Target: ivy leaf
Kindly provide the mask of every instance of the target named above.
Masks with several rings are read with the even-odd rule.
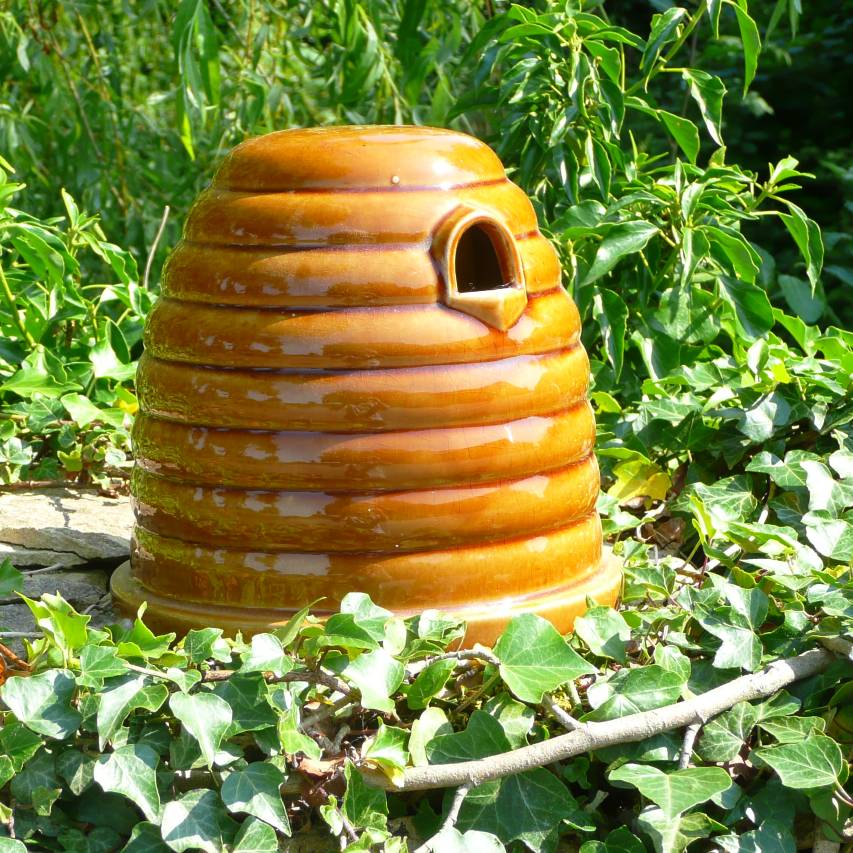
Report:
[[[721,608],[714,613],[708,613],[698,610],[694,613],[694,617],[704,629],[720,640],[721,644],[714,657],[713,665],[720,669],[745,669],[751,672],[756,671],[760,666],[763,648],[760,640],[747,620],[731,610]]]
[[[390,697],[400,686],[404,677],[404,669],[401,663],[392,657],[385,649],[381,648],[362,654],[349,664],[342,674],[351,680],[358,688],[361,694],[361,703],[364,708],[389,712],[394,710],[395,704]]]
[[[494,834],[506,845],[519,840],[534,853],[554,850],[563,820],[571,816],[577,805],[567,788],[552,774],[541,767],[478,786],[468,793],[462,806],[457,824],[460,830],[476,828]]]
[[[111,646],[99,646],[88,644],[80,651],[80,659],[81,675],[78,680],[81,686],[99,688],[103,686],[104,679],[119,676],[128,672],[127,663],[117,656],[116,649]]]
[[[220,792],[222,800],[228,810],[234,813],[245,813],[256,817],[288,836],[291,832],[289,821],[280,793],[280,785],[284,780],[282,773],[270,763],[262,762],[254,762],[243,769],[230,773],[223,783]]]
[[[14,594],[23,589],[23,573],[16,569],[8,558],[4,558],[0,564],[0,597],[4,598],[13,596]]]
[[[442,830],[429,840],[430,849],[442,853],[505,853],[506,849],[499,839],[491,833],[474,830],[470,830],[464,834],[459,832],[454,826]]]
[[[205,853],[221,853],[236,835],[237,825],[228,817],[217,793],[209,789],[191,791],[179,798],[166,803],[163,809],[161,831],[163,839],[170,848],[178,853],[189,850],[201,850]]]
[[[501,677],[516,697],[523,701],[537,704],[542,701],[543,694],[583,675],[595,672],[595,668],[581,658],[568,644],[551,623],[535,614],[523,614],[512,618],[494,646],[494,653],[501,660],[499,669]]]
[[[412,724],[409,742],[409,748],[414,766],[423,766],[429,763],[426,751],[429,744],[435,738],[454,733],[445,712],[441,709],[434,706],[426,709]]]
[[[654,766],[628,763],[609,773],[609,780],[624,782],[638,788],[645,797],[660,807],[665,817],[670,820],[693,807],[728,789],[733,783],[727,772],[721,768],[715,767],[688,768],[683,770],[663,771]]]
[[[98,693],[97,722],[97,729],[99,737],[99,748],[103,750],[105,744],[111,740],[119,730],[124,720],[131,711],[138,708],[144,708],[150,711],[155,711],[165,702],[168,695],[168,689],[161,683],[147,685],[148,676],[129,674],[105,681],[104,688]]]
[[[783,784],[787,787],[797,789],[817,788],[837,785],[844,766],[844,759],[840,748],[834,740],[821,734],[813,734],[800,742],[756,749],[754,754],[776,771]]]
[[[584,842],[580,847],[579,853],[645,853],[645,845],[626,827],[622,826],[608,833],[604,841],[592,840]]]
[[[242,825],[231,848],[231,853],[276,853],[279,849],[278,839],[274,829],[268,824],[253,818],[249,818]]]
[[[427,707],[431,699],[441,692],[456,666],[456,660],[450,659],[446,660],[438,660],[426,666],[417,676],[412,684],[405,689],[408,707],[413,710],[419,710]]]
[[[714,841],[725,853],[796,853],[796,840],[794,834],[785,826],[777,821],[765,820],[758,828],[742,833],[720,836],[715,836]]]
[[[593,262],[582,279],[581,286],[589,285],[610,271],[623,257],[642,250],[659,229],[651,223],[643,220],[630,221],[612,226],[598,248]]]
[[[212,769],[215,755],[225,734],[232,722],[232,709],[228,703],[214,693],[200,693],[192,695],[176,693],[170,697],[169,705],[176,718],[181,722],[183,726],[198,742],[207,766]]]
[[[242,663],[239,671],[243,673],[256,672],[271,672],[277,676],[282,676],[291,670],[293,665],[289,657],[285,655],[281,641],[274,634],[263,633],[252,636],[250,651],[242,657]]]
[[[500,724],[504,734],[511,747],[515,748],[525,745],[529,734],[535,722],[535,711],[529,706],[516,701],[507,693],[501,693],[487,700],[482,707],[482,710],[494,717]]]
[[[213,692],[229,705],[232,711],[232,724],[228,732],[229,737],[247,731],[256,731],[276,725],[277,718],[268,700],[268,687],[261,673],[237,674],[216,685]]]
[[[87,626],[91,617],[77,612],[61,595],[44,593],[39,601],[35,601],[21,595],[22,599],[32,612],[36,625],[51,637],[67,659],[71,654],[85,645],[88,639]]]
[[[119,853],[169,853],[169,847],[163,842],[159,826],[147,821],[140,821],[133,826],[128,842]]]
[[[673,703],[678,700],[685,682],[681,675],[656,664],[652,664],[641,668],[633,669],[626,668],[619,671],[607,681],[588,693],[590,700],[595,706],[593,711],[585,715],[584,719],[599,721],[618,718],[643,711],[647,711]]]
[[[806,536],[814,548],[823,556],[845,563],[853,559],[853,523],[842,519],[833,518],[827,511],[816,511],[808,513],[801,518],[806,527]]]
[[[4,837],[0,837],[0,853],[28,853],[28,848],[20,841],[15,839]]]
[[[10,762],[14,772],[19,772],[30,758],[39,750],[43,742],[41,737],[22,723],[7,719],[0,731],[0,756],[7,758]]]
[[[386,795],[383,790],[368,786],[352,763],[347,761],[344,771],[346,786],[341,808],[344,815],[352,825],[360,828],[382,830],[386,828],[388,811]]]
[[[160,798],[157,786],[156,769],[160,758],[151,748],[143,744],[128,744],[117,749],[109,754],[100,756],[94,766],[93,771],[94,781],[98,783],[105,792],[113,792],[127,797],[141,809],[149,821],[156,822],[159,818],[161,810]]]
[[[189,630],[184,640],[183,648],[191,663],[198,664],[210,659],[226,663],[231,663],[231,651],[229,645],[222,637],[222,629],[211,628]]]
[[[709,837],[712,832],[725,831],[726,827],[702,813],[693,813],[679,816],[674,819],[667,817],[661,809],[656,807],[650,807],[639,814],[637,821],[638,825],[651,839],[657,853],[681,853],[693,840]]]
[[[393,780],[400,777],[409,760],[409,753],[406,747],[409,735],[407,731],[401,728],[386,725],[380,719],[378,731],[369,741],[362,753],[364,760],[373,762]]]
[[[759,711],[747,702],[740,702],[732,708],[714,718],[703,727],[701,736],[697,745],[697,751],[704,761],[716,763],[724,763],[732,760],[738,755],[756,723]]]
[[[584,616],[575,619],[574,632],[587,646],[594,655],[613,659],[621,663],[626,663],[626,644],[631,638],[631,630],[623,616],[611,607],[596,606],[588,609]]]
[[[10,678],[0,689],[0,697],[19,721],[36,733],[55,739],[63,739],[72,735],[80,726],[83,718],[70,704],[76,689],[73,673],[65,669],[51,669],[33,676]]]
[[[301,752],[310,758],[319,759],[322,753],[320,748],[314,740],[300,730],[300,723],[299,718],[300,708],[292,692],[286,688],[282,687],[272,693],[271,700],[276,707],[282,709],[283,713],[278,714],[276,731],[280,747],[288,755],[294,755]]]
[[[511,750],[511,745],[499,721],[493,716],[482,710],[477,710],[472,713],[465,731],[435,737],[427,744],[426,752],[431,764],[442,764],[474,760]]]

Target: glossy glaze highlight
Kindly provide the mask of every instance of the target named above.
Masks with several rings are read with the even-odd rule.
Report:
[[[209,624],[250,633],[284,622],[294,610],[322,596],[328,613],[348,591],[359,590],[402,615],[433,607],[452,610],[470,621],[468,641],[491,642],[512,614],[533,610],[567,631],[589,597],[612,602],[620,585],[619,567],[602,549],[592,412],[586,400],[589,376],[576,308],[562,288],[556,251],[539,232],[531,202],[507,178],[495,153],[470,136],[436,129],[405,127],[354,127],[285,131],[247,141],[230,153],[188,217],[184,235],[164,272],[163,296],[150,317],[137,382],[141,411],[133,432],[138,464],[131,481],[137,522],[130,570],[115,573],[112,588],[118,605],[129,613],[145,598],[151,625],[182,630]]]

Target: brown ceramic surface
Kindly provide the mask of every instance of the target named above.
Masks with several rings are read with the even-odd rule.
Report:
[[[209,624],[253,632],[284,621],[296,608],[323,596],[322,609],[332,611],[345,593],[359,589],[400,614],[441,607],[470,619],[468,641],[492,641],[511,614],[532,609],[566,631],[589,597],[612,602],[620,584],[618,564],[602,551],[592,413],[586,400],[588,368],[575,307],[561,287],[556,252],[539,232],[532,207],[487,146],[465,135],[425,128],[371,127],[284,131],[249,141],[233,150],[193,209],[164,275],[163,296],[150,318],[138,379],[141,413],[133,431],[138,465],[132,481],[137,521],[131,571],[118,570],[112,588],[120,606],[130,610],[147,598],[152,625],[182,629]]]

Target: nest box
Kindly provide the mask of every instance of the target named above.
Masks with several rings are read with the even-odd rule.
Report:
[[[147,621],[154,627],[182,630],[208,625],[252,633],[280,624],[305,604],[322,598],[317,612],[334,612],[342,595],[359,590],[402,616],[438,607],[468,620],[468,641],[492,642],[511,615],[535,611],[566,631],[588,597],[612,603],[622,580],[617,562],[602,549],[593,413],[587,400],[589,365],[580,341],[579,312],[561,285],[557,253],[538,230],[534,209],[489,147],[465,134],[419,127],[337,127],[278,132],[250,140],[233,150],[190,212],[183,238],[167,263],[161,297],[149,319],[138,377],[140,411],[134,430],[136,465],[132,480],[136,525],[131,562],[113,576],[113,597],[126,613],[148,600]]]

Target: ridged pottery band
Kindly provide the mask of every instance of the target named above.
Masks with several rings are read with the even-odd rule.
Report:
[[[162,296],[149,319],[137,382],[141,411],[134,429],[136,464],[132,484],[137,523],[130,564],[113,575],[113,597],[125,613],[149,601],[146,619],[154,628],[183,630],[210,625],[251,634],[280,624],[305,604],[322,598],[317,612],[333,612],[346,592],[361,591],[401,615],[438,607],[469,620],[468,642],[492,642],[512,614],[538,612],[566,632],[590,596],[603,603],[615,601],[621,580],[618,563],[604,550],[596,503],[599,481],[594,451],[595,425],[587,397],[589,371],[575,306],[561,286],[557,253],[540,233],[532,206],[487,145],[460,133],[416,127],[343,127],[277,132],[238,145],[195,205],[164,274]]]

